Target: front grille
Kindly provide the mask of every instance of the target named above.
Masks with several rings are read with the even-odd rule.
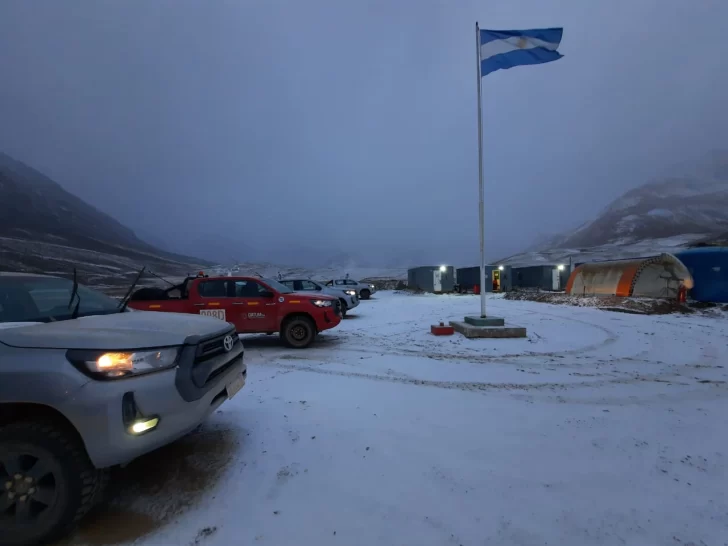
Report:
[[[235,364],[235,359],[233,359],[211,373],[207,377],[204,384],[207,385],[217,377],[222,374],[226,372],[229,368]]]
[[[233,348],[240,342],[235,332],[225,334],[199,344],[196,353],[195,364],[208,360],[225,352],[224,344],[224,340],[227,335],[232,335],[233,339]]]
[[[244,348],[234,329],[220,335],[200,340],[190,339],[183,349],[180,358],[175,380],[175,385],[182,398],[188,402],[197,401],[207,393],[219,386],[223,377],[234,367],[240,366],[241,370],[246,369],[243,362],[244,354]],[[224,340],[229,334],[233,339],[233,344],[230,351],[225,351]]]
[[[230,367],[234,365],[239,355],[237,355],[241,343],[236,333],[233,331],[202,342],[198,345],[195,358],[192,367],[192,380],[197,387],[203,387],[209,384],[222,374]],[[224,339],[229,335],[233,337],[233,344],[230,351],[226,351],[224,345]]]

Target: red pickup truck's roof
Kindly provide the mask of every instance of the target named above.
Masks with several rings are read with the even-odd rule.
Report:
[[[216,276],[194,277],[189,277],[187,281],[202,280],[206,281],[215,280],[234,280],[239,279],[259,281],[266,283],[267,279],[262,277],[242,275],[235,275],[227,276],[220,275]],[[285,292],[282,294],[299,297],[299,296],[305,299],[322,300],[336,300],[337,297],[325,294],[312,293],[304,291],[292,291],[290,292]]]

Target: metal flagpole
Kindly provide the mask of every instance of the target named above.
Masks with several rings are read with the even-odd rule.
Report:
[[[481,318],[486,318],[486,299],[484,237],[484,185],[483,162],[482,118],[481,85],[480,36],[478,23],[476,21],[476,54],[477,76],[477,100],[478,122],[478,154],[479,176],[479,224],[480,246],[480,288]]]

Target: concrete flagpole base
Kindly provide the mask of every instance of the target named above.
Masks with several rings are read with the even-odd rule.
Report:
[[[475,326],[504,326],[504,319],[499,317],[489,316],[485,317],[477,316],[464,316],[464,322],[470,325]]]
[[[463,321],[450,321],[450,325],[456,331],[468,338],[522,338],[527,337],[527,332],[525,327],[516,326],[512,325],[506,326],[503,318],[490,316],[486,317],[474,316],[466,316]]]

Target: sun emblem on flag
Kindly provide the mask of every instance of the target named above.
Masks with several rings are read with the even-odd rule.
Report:
[[[516,45],[518,49],[522,49],[526,48],[528,44],[528,40],[524,37],[520,37],[522,38],[519,38],[516,44]]]

